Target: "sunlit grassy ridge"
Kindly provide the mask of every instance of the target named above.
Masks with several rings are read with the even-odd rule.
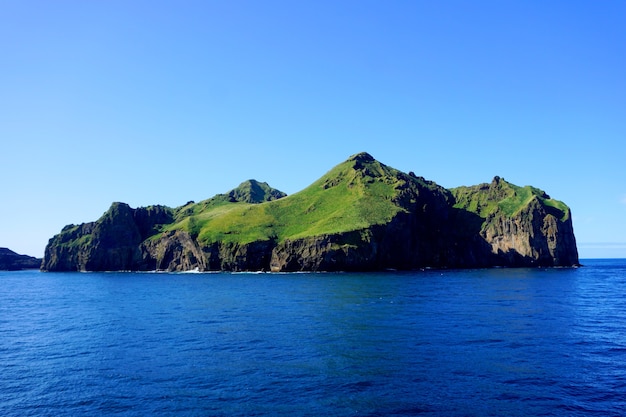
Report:
[[[546,206],[552,208],[560,220],[566,220],[569,213],[569,209],[563,202],[550,198],[543,190],[530,186],[519,187],[500,178],[497,176],[491,184],[483,184],[468,187],[464,186],[451,189],[456,201],[455,208],[463,209],[477,214],[484,219],[499,209],[505,216],[512,216],[528,205],[533,199],[537,199]]]
[[[358,154],[335,167],[307,188],[290,196],[274,199],[278,192],[265,184],[253,180],[242,183],[237,189],[198,203],[191,202],[177,209],[174,223],[165,226],[164,230],[182,230],[188,232],[203,245],[217,242],[245,244],[256,241],[274,240],[279,241],[346,232],[365,229],[377,224],[387,224],[396,214],[404,209],[395,201],[401,190],[408,182],[434,190],[439,188],[436,184],[403,173],[374,160],[369,154]],[[497,210],[507,216],[512,216],[530,203],[532,199],[538,199],[561,220],[565,219],[570,211],[564,203],[552,199],[543,191],[530,186],[519,187],[496,177],[492,183],[468,187],[460,187],[450,190],[456,201],[454,207],[475,213],[484,219]],[[273,200],[254,204],[248,202],[254,194],[258,200],[264,198]],[[263,190],[257,194],[250,190]]]
[[[383,224],[391,220],[396,213],[402,209],[391,201],[398,193],[397,187],[407,180],[400,172],[377,161],[365,154],[358,154],[334,168],[317,181],[302,191],[284,198],[259,204],[237,203],[229,203],[221,199],[207,201],[181,208],[178,221],[167,228],[171,230],[182,229],[197,237],[200,243],[207,243],[219,241],[226,242],[248,243],[253,241],[273,239],[280,240],[316,236],[363,229],[375,224]]]

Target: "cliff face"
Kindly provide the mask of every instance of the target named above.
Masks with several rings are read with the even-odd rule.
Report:
[[[480,234],[491,247],[491,252],[507,260],[507,263],[523,266],[542,265],[546,266],[573,265],[578,262],[575,240],[572,227],[571,216],[568,212],[566,221],[561,221],[553,214],[549,213],[546,207],[535,197],[527,206],[514,216],[506,216],[499,212],[495,213],[487,219]]]
[[[41,267],[42,259],[37,258],[25,255],[18,254],[11,250],[7,248],[0,248],[0,270],[6,270],[13,271],[25,269],[37,269]]]
[[[143,260],[140,245],[148,237],[154,234],[161,225],[173,222],[173,214],[171,209],[161,206],[133,209],[124,203],[113,203],[109,209],[98,221],[83,224],[66,226],[60,233],[51,239],[46,247],[42,269],[49,271],[107,271],[143,269]]]
[[[517,187],[496,176],[491,183],[472,187],[462,187],[453,190],[456,202],[456,207],[477,216],[477,222],[473,232],[478,240],[483,242],[480,264],[493,264],[507,266],[569,266],[578,264],[578,256],[570,210],[564,203],[551,199],[544,191],[531,187]],[[480,228],[476,227],[480,221]]]
[[[192,269],[234,271],[347,271],[443,267],[456,268],[502,266],[571,266],[579,263],[569,208],[536,188],[515,186],[497,177],[491,183],[448,190],[411,173],[406,174],[382,164],[366,153],[354,156],[336,167],[305,190],[288,197],[264,183],[249,180],[234,190],[199,203],[190,202],[176,210],[161,206],[133,209],[122,203],[115,203],[98,221],[77,226],[68,226],[49,242],[41,269],[50,271],[149,270],[183,271]]]

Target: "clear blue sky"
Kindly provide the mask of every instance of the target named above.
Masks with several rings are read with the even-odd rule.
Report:
[[[626,256],[626,1],[603,1],[260,1],[49,1],[0,1],[0,112],[1,164],[0,245],[28,255],[43,256],[45,243],[65,225],[97,220],[113,201],[125,201],[133,207],[162,203],[173,207],[228,191],[251,177],[290,194],[299,191],[354,153],[366,151],[387,165],[421,175],[446,187],[489,182],[496,174],[517,185],[536,185],[571,207],[581,258]]]

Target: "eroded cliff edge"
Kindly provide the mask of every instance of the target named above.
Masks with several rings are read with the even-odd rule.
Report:
[[[579,264],[570,210],[564,203],[550,198],[546,193],[533,187],[518,187],[498,177],[489,183],[449,190],[412,173],[404,173],[379,162],[367,153],[360,153],[340,164],[301,192],[288,196],[264,183],[248,180],[230,192],[198,203],[190,202],[178,208],[155,206],[134,209],[123,203],[116,203],[95,222],[66,226],[46,247],[42,270],[58,271],[151,270],[181,271],[196,269],[203,271],[344,271],[422,268],[426,267],[463,268],[502,266],[570,266]]]

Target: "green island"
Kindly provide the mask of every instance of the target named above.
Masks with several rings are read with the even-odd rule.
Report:
[[[172,208],[158,205],[134,209],[123,203],[116,203],[95,222],[67,226],[49,241],[42,266],[45,271],[130,270],[270,271],[299,271],[413,269],[426,267],[453,268],[502,266],[577,266],[578,260],[570,210],[565,203],[552,199],[543,191],[532,186],[518,187],[496,176],[491,183],[447,189],[412,173],[405,173],[379,162],[367,153],[358,153],[339,164],[303,190],[288,196],[263,182],[248,180],[229,192],[196,203],[191,201],[180,207]]]

